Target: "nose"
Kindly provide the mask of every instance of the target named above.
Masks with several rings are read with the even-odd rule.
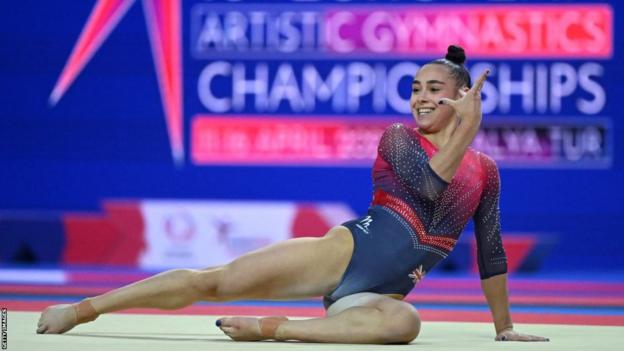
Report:
[[[413,101],[417,103],[418,104],[422,104],[426,103],[430,101],[430,99],[427,92],[421,90],[415,93],[413,91],[412,96]]]

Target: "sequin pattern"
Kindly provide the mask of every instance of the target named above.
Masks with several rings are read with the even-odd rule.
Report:
[[[418,233],[419,245],[415,245],[414,250],[422,250],[424,244],[432,249],[426,250],[431,255],[436,255],[438,261],[450,253],[463,229],[471,218],[474,220],[477,246],[477,257],[481,278],[484,279],[507,271],[506,257],[500,234],[500,215],[499,206],[500,180],[496,164],[492,159],[483,154],[471,149],[466,152],[458,170],[450,183],[446,182],[435,173],[429,164],[430,158],[437,152],[436,147],[414,130],[408,128],[401,124],[394,124],[386,129],[380,141],[377,159],[373,168],[374,198],[372,205],[381,205],[393,211],[411,225],[413,232]]]

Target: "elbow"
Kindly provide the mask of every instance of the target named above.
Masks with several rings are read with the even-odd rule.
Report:
[[[506,261],[502,263],[490,268],[486,270],[481,270],[480,275],[481,280],[485,280],[493,277],[505,274],[508,272],[507,267]]]

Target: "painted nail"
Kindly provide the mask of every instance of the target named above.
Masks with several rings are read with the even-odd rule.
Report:
[[[441,99],[438,103],[438,104],[443,105],[444,103],[443,99],[442,101]]]
[[[216,326],[219,327],[220,327],[222,323],[221,320],[217,320],[216,322]]]

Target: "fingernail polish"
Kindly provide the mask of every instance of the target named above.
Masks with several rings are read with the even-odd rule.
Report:
[[[445,101],[441,100],[437,102],[439,103],[438,104],[442,105],[445,103],[443,102]]]
[[[216,322],[216,326],[219,327],[220,327],[222,323],[221,320],[217,320]]]

